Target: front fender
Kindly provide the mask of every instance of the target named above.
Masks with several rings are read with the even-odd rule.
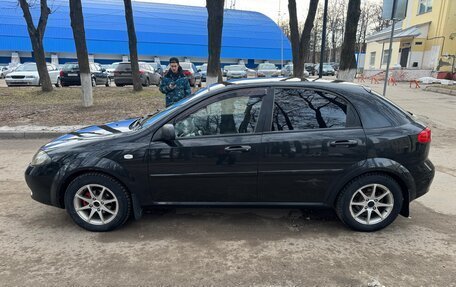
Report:
[[[118,180],[127,187],[127,189],[131,192],[132,190],[130,185],[131,177],[127,170],[118,163],[112,160],[103,157],[87,156],[84,157],[80,156],[62,165],[54,177],[51,189],[51,201],[54,206],[64,208],[63,198],[63,194],[70,182],[79,175],[88,172],[99,172],[110,176]]]

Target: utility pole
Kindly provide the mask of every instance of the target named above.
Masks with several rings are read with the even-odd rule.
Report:
[[[389,51],[388,55],[386,71],[385,75],[385,79],[383,92],[383,96],[386,97],[386,92],[388,81],[389,70],[392,52],[392,45],[394,33],[395,24],[396,20],[395,18],[396,8],[396,0],[393,0],[392,15],[392,27],[390,36],[389,47]]]

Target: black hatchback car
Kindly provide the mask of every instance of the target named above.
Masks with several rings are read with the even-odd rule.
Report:
[[[341,221],[353,229],[363,231],[375,231],[392,223],[399,214],[409,216],[409,203],[428,191],[434,175],[434,166],[428,158],[431,139],[431,130],[415,120],[411,114],[364,87],[350,83],[279,78],[247,80],[209,86],[156,114],[85,128],[58,138],[40,148],[25,173],[26,182],[32,191],[32,198],[40,202],[66,209],[73,220],[83,228],[93,231],[108,231],[120,226],[130,217],[139,218],[144,207],[161,206],[272,206],[287,207],[324,206],[334,208]]]
[[[64,64],[60,73],[60,82],[63,87],[74,85],[81,85],[79,66],[78,62],[70,62]],[[89,67],[90,69],[92,86],[101,85],[110,86],[111,81],[107,72],[106,69],[102,68],[100,64],[96,63],[89,63]]]

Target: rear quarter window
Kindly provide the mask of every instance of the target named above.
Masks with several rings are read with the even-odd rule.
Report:
[[[358,102],[358,108],[360,115],[361,120],[364,128],[378,128],[398,126],[405,124],[410,122],[410,118],[401,110],[386,100],[381,96],[371,93],[370,93],[365,96],[363,101]]]

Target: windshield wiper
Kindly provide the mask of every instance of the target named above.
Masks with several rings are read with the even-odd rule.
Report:
[[[164,109],[157,109],[155,112],[139,118],[130,124],[129,129],[134,129],[138,127],[142,127],[143,123],[149,119],[151,117],[157,114],[163,110]]]

